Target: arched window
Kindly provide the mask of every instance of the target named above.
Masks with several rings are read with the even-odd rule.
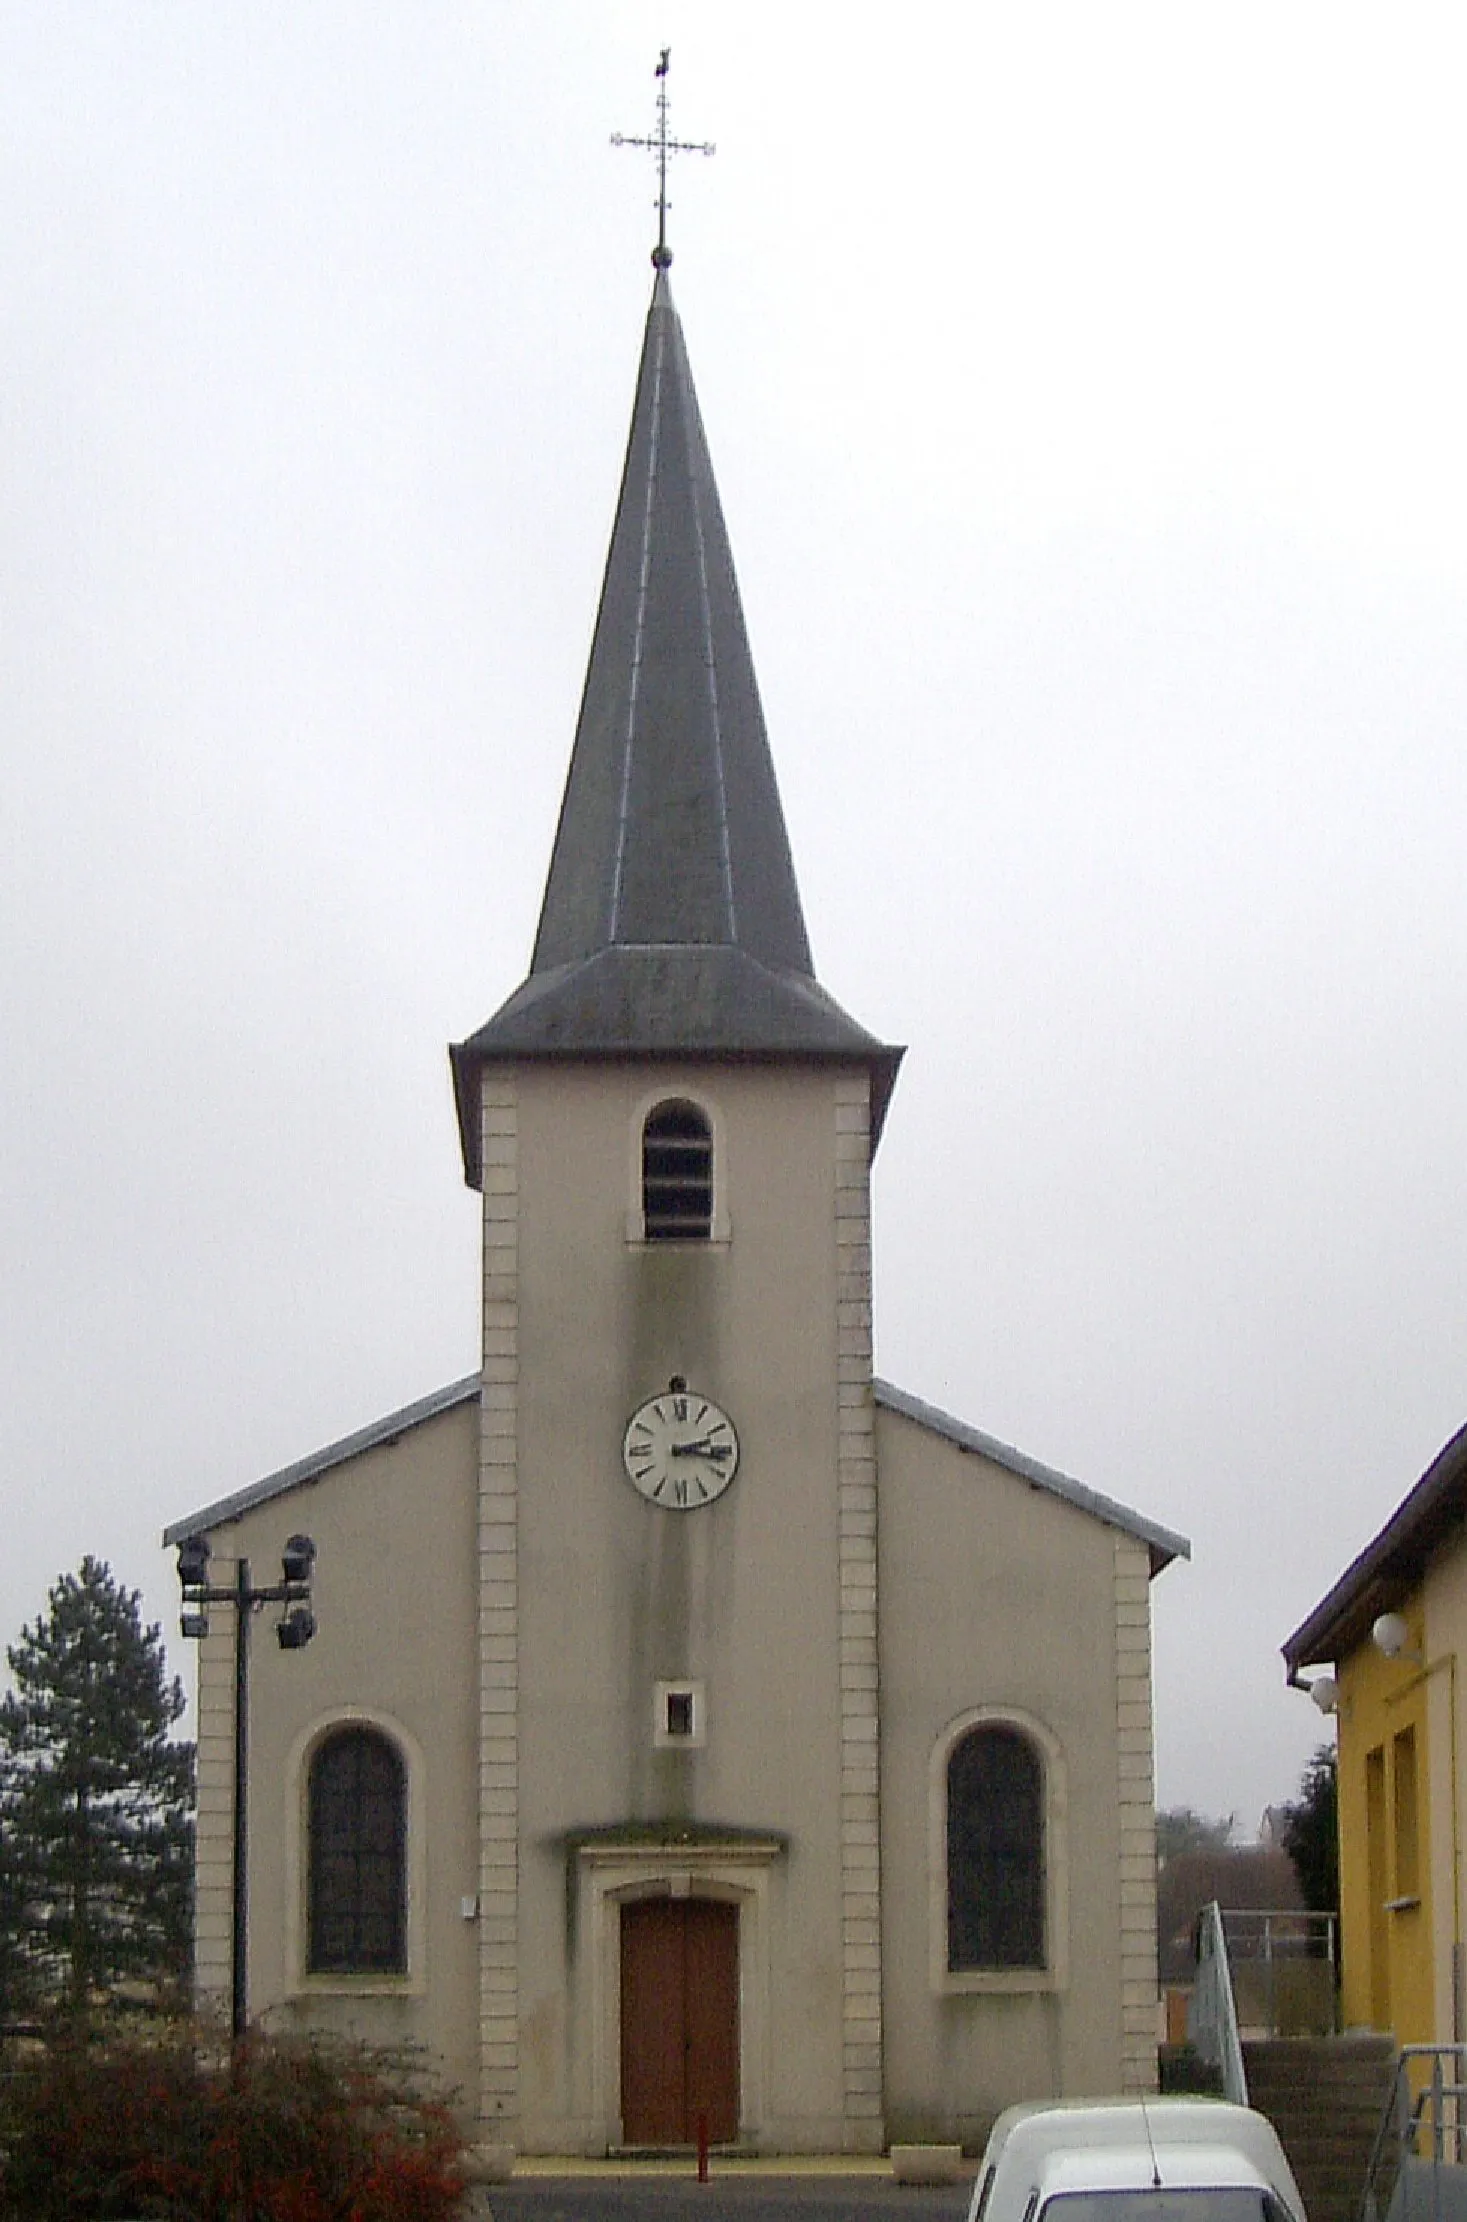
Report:
[[[1044,1968],[1046,1964],[1045,1790],[1043,1758],[1033,1742],[1017,1726],[986,1722],[964,1734],[947,1755],[946,1778],[947,1964],[949,1972]]]
[[[675,1099],[656,1106],[645,1119],[642,1142],[642,1197],[645,1240],[709,1240],[713,1216],[713,1138],[708,1118],[694,1103]]]
[[[311,1973],[404,1972],[406,1964],[406,1772],[394,1743],[377,1730],[353,1726],[330,1734],[312,1757],[309,1781],[309,1966]]]

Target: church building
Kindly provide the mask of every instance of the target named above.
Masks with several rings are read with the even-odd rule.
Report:
[[[912,2137],[977,2141],[1011,2100],[1154,2089],[1157,2017],[1149,1580],[1188,1547],[1181,1537],[873,1375],[870,1174],[903,1053],[854,1021],[816,981],[723,518],[663,250],[659,251],[622,481],[569,773],[528,978],[451,1056],[466,1183],[483,1200],[482,1364],[477,1372],[172,1525],[165,1541],[208,1543],[210,1582],[227,1586],[241,1558],[264,1580],[294,1534],[314,1539],[314,1641],[285,1649],[257,1622],[248,1721],[248,2013],[254,2019],[426,2046],[456,2086],[477,2137],[545,2154],[712,2143],[765,2152],[871,2152]],[[234,1615],[218,1605],[200,1642],[196,1982],[205,1999],[231,1996]]]

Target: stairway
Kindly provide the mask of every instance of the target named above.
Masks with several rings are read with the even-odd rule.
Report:
[[[1393,2087],[1397,2053],[1391,2035],[1363,2033],[1324,2038],[1289,2038],[1245,2041],[1243,2048],[1250,2103],[1274,2123],[1299,2185],[1309,2222],[1356,2222],[1375,2135]]]

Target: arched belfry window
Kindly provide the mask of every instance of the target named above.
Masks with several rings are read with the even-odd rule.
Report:
[[[393,1741],[375,1729],[354,1726],[334,1731],[316,1748],[309,1773],[309,1968],[312,1973],[402,1973],[406,1966],[406,1770]]]
[[[669,1100],[658,1105],[646,1116],[642,1139],[642,1186],[643,1232],[646,1240],[709,1240],[713,1221],[713,1135],[708,1118],[698,1106],[686,1100]]]
[[[1043,1969],[1046,1964],[1045,1788],[1043,1756],[1028,1735],[1013,1725],[991,1722],[972,1728],[951,1747],[946,1768],[947,1965],[950,1972]]]

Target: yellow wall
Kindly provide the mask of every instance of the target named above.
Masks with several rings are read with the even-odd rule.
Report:
[[[1438,2034],[1433,1915],[1434,1883],[1440,1865],[1433,1855],[1432,1819],[1435,1746],[1429,1741],[1432,1674],[1425,1672],[1427,1613],[1420,1590],[1397,1606],[1411,1630],[1406,1656],[1389,1660],[1368,1640],[1339,1662],[1339,1765],[1343,2012],[1346,2025],[1390,2028],[1401,2043],[1428,2041]]]
[[[1428,1677],[1429,1761],[1432,1811],[1431,1862],[1434,1907],[1436,2035],[1440,2041],[1460,2041],[1467,2032],[1458,2000],[1463,1986],[1457,1965],[1461,1958],[1464,1830],[1461,1742],[1458,1712],[1460,1661],[1467,1653],[1467,1548],[1459,1538],[1435,1556],[1425,1582],[1425,1630]]]

